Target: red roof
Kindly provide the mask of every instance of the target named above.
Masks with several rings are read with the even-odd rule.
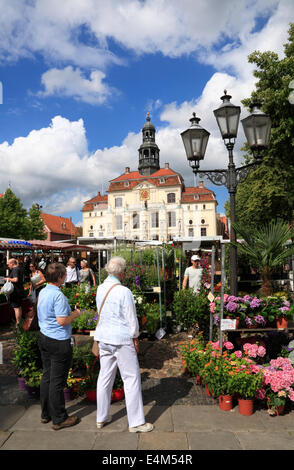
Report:
[[[62,216],[57,216],[49,214],[42,213],[41,215],[44,222],[44,223],[49,231],[54,233],[61,234],[65,234],[71,236],[75,235],[76,228],[74,224],[72,222],[70,218],[60,217]]]
[[[182,176],[178,173],[167,167],[158,170],[150,175],[142,175],[137,171],[132,172],[128,171],[116,178],[111,180],[107,192],[114,191],[128,190],[132,190],[136,186],[143,180],[148,182],[156,186],[172,186],[179,185],[183,184],[183,180]],[[165,182],[160,182],[160,178],[165,177]],[[125,181],[129,181],[129,185],[125,186]]]
[[[190,203],[205,202],[216,201],[214,192],[206,188],[202,185],[201,186],[195,187],[185,187],[184,191],[182,193],[181,203]],[[196,195],[196,200],[195,198]]]
[[[94,210],[94,204],[98,204],[98,210],[107,208],[108,197],[107,195],[101,196],[99,191],[96,196],[93,198],[89,200],[84,203],[85,204],[82,210],[83,211],[90,211]]]

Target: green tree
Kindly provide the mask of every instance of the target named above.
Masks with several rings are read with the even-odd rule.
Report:
[[[0,236],[7,238],[25,239],[27,235],[27,211],[23,206],[19,198],[18,199],[9,187],[5,192],[2,198],[0,198]]]
[[[34,239],[41,240],[45,240],[47,236],[44,232],[44,224],[43,220],[41,216],[41,212],[37,204],[33,204],[31,208],[30,208],[28,212],[27,223],[27,235],[28,239],[32,240]]]
[[[272,290],[271,275],[277,268],[283,266],[287,258],[294,254],[294,245],[292,244],[286,247],[287,241],[291,239],[294,234],[293,229],[288,226],[288,224],[281,220],[275,220],[253,231],[249,228],[244,229],[243,225],[236,223],[232,224],[238,234],[240,234],[243,242],[233,244],[238,247],[238,252],[245,254],[248,258],[252,266],[258,268],[262,279],[262,285],[260,291],[261,295],[265,297],[272,294]]]
[[[294,23],[290,23],[288,43],[284,45],[284,56],[281,60],[276,53],[270,51],[264,52],[256,51],[249,55],[248,60],[257,67],[253,74],[257,79],[255,91],[251,93],[251,98],[243,99],[243,104],[248,108],[255,97],[262,102],[262,110],[270,115],[272,122],[271,135],[269,147],[264,151],[263,162],[256,170],[251,172],[245,182],[239,184],[237,192],[236,203],[237,220],[244,226],[255,228],[278,217],[285,221],[292,222],[293,218],[294,198],[294,107],[288,100],[290,91],[289,84],[294,78]],[[247,163],[253,159],[247,144],[243,148],[249,152],[245,156]]]

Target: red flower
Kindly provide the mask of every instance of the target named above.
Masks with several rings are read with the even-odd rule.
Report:
[[[75,297],[78,297],[79,295],[79,293],[77,293],[76,292]]]

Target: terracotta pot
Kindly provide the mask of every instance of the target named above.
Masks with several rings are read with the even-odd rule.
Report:
[[[219,398],[219,405],[220,409],[221,409],[225,411],[229,411],[231,410],[233,406],[232,401],[233,403],[233,397],[230,395],[220,395]]]
[[[97,398],[97,394],[96,390],[88,390],[86,393],[86,395],[87,399],[91,402],[96,402]]]
[[[112,390],[112,395],[111,400],[114,402],[122,400],[124,397],[124,389],[122,388],[116,390]]]
[[[288,327],[288,319],[283,317],[276,317],[276,325],[277,329],[283,329]]]
[[[207,386],[206,384],[205,387],[205,391],[207,396],[212,397],[213,397],[213,394],[212,393]]]
[[[196,384],[198,385],[202,385],[202,380],[200,375],[196,375]]]
[[[245,416],[249,416],[253,414],[253,410],[254,400],[252,399],[244,399],[238,398],[238,403],[239,413]]]
[[[271,414],[271,416],[280,416],[284,414],[285,406],[286,405],[281,405],[277,407],[274,414]],[[270,409],[269,400],[268,396],[267,398],[267,405],[268,409]]]

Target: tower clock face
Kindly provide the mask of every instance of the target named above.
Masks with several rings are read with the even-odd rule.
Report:
[[[150,194],[149,189],[142,189],[140,192],[140,199],[143,200],[148,200],[150,198]]]

